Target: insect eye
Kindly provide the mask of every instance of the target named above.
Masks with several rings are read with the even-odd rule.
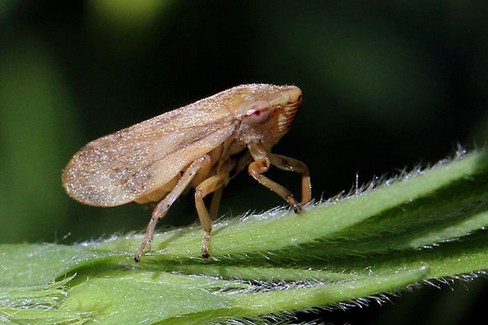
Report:
[[[248,120],[249,122],[254,123],[263,123],[267,121],[270,115],[270,105],[268,102],[264,101],[257,101],[250,105],[250,106],[246,112],[244,118]]]

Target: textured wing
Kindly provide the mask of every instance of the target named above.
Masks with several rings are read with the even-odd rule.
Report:
[[[211,97],[169,112],[93,141],[76,153],[64,170],[62,178],[64,187],[70,196],[83,203],[96,206],[115,206],[125,204],[162,187],[192,162],[218,146],[232,135],[235,127],[233,116],[225,106],[215,101]]]

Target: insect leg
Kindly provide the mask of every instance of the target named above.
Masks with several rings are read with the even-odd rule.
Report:
[[[157,204],[153,211],[150,221],[146,229],[146,233],[145,238],[141,245],[134,255],[134,261],[139,262],[143,251],[145,248],[150,249],[151,243],[153,239],[156,225],[158,220],[162,219],[176,199],[178,198],[188,185],[196,174],[199,169],[210,163],[210,157],[206,155],[192,162],[181,177],[175,186],[167,196]]]
[[[305,204],[311,201],[312,197],[312,190],[310,176],[308,168],[304,163],[296,159],[288,157],[282,155],[272,154],[268,154],[271,164],[283,170],[296,172],[302,174],[302,199],[301,203]]]
[[[260,143],[249,143],[248,146],[249,151],[254,160],[254,161],[249,164],[248,169],[248,173],[256,180],[261,184],[277,194],[287,201],[292,208],[297,213],[301,212],[301,206],[299,202],[295,199],[289,190],[279,184],[275,182],[263,175],[264,173],[268,171],[271,164],[268,156],[271,154],[267,152]]]
[[[210,216],[212,220],[215,220],[218,214],[218,211],[223,190],[224,187],[222,186],[214,192],[212,198],[210,209]]]
[[[203,257],[209,257],[208,248],[208,244],[211,234],[213,216],[208,211],[203,200],[208,194],[215,192],[211,207],[211,213],[216,213],[218,201],[219,201],[222,189],[225,182],[228,177],[228,172],[221,171],[217,174],[205,180],[195,188],[195,203],[197,211],[202,227],[205,232],[202,243],[201,253]]]
[[[263,159],[254,161],[249,165],[248,170],[249,174],[256,180],[261,184],[277,194],[287,201],[292,208],[297,213],[301,212],[301,206],[299,202],[294,198],[290,191],[281,185],[275,182],[263,175],[269,169],[270,163],[268,157]]]

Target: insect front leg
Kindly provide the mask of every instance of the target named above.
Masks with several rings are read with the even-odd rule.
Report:
[[[297,213],[301,212],[301,206],[299,202],[294,198],[290,191],[281,185],[275,182],[263,175],[264,173],[268,171],[271,164],[268,155],[262,146],[256,143],[248,144],[248,149],[255,160],[249,164],[248,169],[248,173],[256,180],[261,184],[277,194],[287,201],[292,208]]]
[[[221,171],[217,174],[205,180],[195,188],[195,204],[200,222],[205,232],[202,243],[201,254],[205,258],[209,257],[208,248],[208,243],[211,235],[213,219],[217,213],[218,203],[219,203],[223,186],[228,177],[228,172]],[[208,211],[203,200],[207,195],[214,192],[215,192],[211,205],[211,215]]]
[[[282,155],[272,154],[268,154],[271,164],[283,170],[299,173],[302,175],[302,197],[301,204],[303,205],[311,201],[312,197],[312,192],[311,181],[309,172],[308,168],[305,163],[293,158],[287,157]]]
[[[134,256],[134,260],[139,263],[142,253],[145,248],[150,249],[152,240],[153,240],[155,229],[158,220],[164,218],[171,206],[182,193],[194,177],[198,171],[200,169],[210,163],[210,157],[206,155],[192,162],[181,177],[175,186],[164,199],[159,202],[154,209],[149,223],[146,229],[146,234],[144,240]]]

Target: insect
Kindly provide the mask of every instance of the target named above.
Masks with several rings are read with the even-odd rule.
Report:
[[[289,129],[293,122],[302,100],[301,90],[295,86],[280,86],[265,84],[249,84],[237,86],[191,104],[168,112],[88,143],[74,155],[64,170],[62,176],[63,185],[69,196],[84,204],[101,207],[119,206],[130,202],[143,203],[156,203],[142,243],[133,256],[135,261],[139,261],[145,249],[149,250],[154,236],[157,221],[163,218],[177,198],[191,188],[195,189],[195,203],[198,216],[204,231],[201,252],[202,257],[209,257],[208,244],[212,229],[212,222],[216,217],[223,188],[234,176],[247,167],[249,174],[260,183],[283,198],[297,213],[301,211],[301,206],[311,200],[311,182],[307,166],[299,160],[271,153],[271,149]],[[302,196],[300,204],[287,189],[263,175],[272,166],[302,174]],[[213,193],[209,211],[204,202],[204,197]]]

